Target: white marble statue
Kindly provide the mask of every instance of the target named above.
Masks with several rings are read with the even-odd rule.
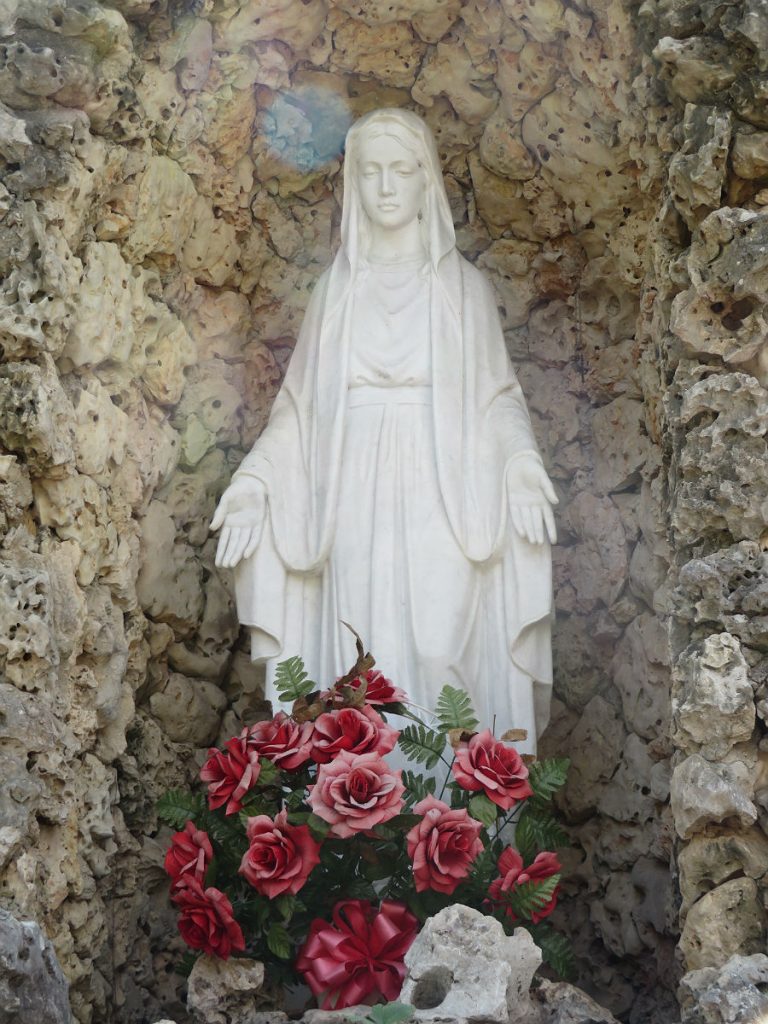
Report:
[[[532,750],[548,718],[551,683],[550,619],[552,610],[550,544],[556,538],[551,506],[557,499],[537,450],[525,402],[507,354],[492,290],[480,272],[459,255],[434,140],[423,121],[406,110],[379,110],[359,119],[347,135],[340,250],[314,290],[292,359],[266,428],[233,477],[215,513],[211,528],[222,528],[216,564],[235,568],[238,615],[251,631],[253,660],[277,661],[299,653],[316,682],[327,686],[354,662],[354,641],[341,620],[351,623],[377,659],[377,666],[421,706],[432,709],[445,681],[469,691],[483,726],[496,721],[497,735],[511,727],[528,729],[530,739],[519,748]]]

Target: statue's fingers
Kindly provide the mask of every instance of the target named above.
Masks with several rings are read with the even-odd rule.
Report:
[[[224,557],[229,541],[229,536],[230,532],[229,528],[224,528],[221,533],[218,542],[215,560],[216,567],[224,567]]]
[[[514,528],[520,537],[525,538],[525,529],[522,520],[521,512],[519,507],[515,505],[510,505],[510,514]]]
[[[548,537],[550,544],[555,544],[557,539],[557,534],[555,520],[553,512],[550,506],[545,506],[543,512]]]
[[[241,528],[237,544],[231,556],[231,567],[235,566],[241,561],[246,547],[251,535],[251,528]]]
[[[223,564],[225,568],[232,568],[236,562],[232,559],[237,548],[240,535],[243,530],[239,527],[232,527],[230,530],[230,535],[228,544],[224,555]]]
[[[252,555],[257,548],[260,534],[258,527],[252,527],[249,532],[249,536],[243,554],[243,558],[247,559]]]
[[[217,506],[209,528],[210,531],[216,531],[223,525],[226,513],[226,507],[227,503],[223,496]]]
[[[544,470],[542,472],[541,488],[545,496],[551,504],[556,505],[560,502],[553,485],[549,477]]]
[[[524,506],[522,510],[525,529],[525,536],[530,543],[535,543],[535,530],[533,520],[532,510],[530,506]]]
[[[535,534],[535,540],[537,545],[542,545],[544,541],[544,526],[542,510],[539,506],[532,508],[532,516]]]

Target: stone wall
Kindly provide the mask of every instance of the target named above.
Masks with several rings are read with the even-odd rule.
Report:
[[[461,250],[487,273],[496,288],[506,335],[560,499],[556,563],[556,704],[545,748],[574,759],[563,808],[574,837],[561,924],[574,936],[582,983],[631,1021],[670,1021],[678,923],[673,871],[680,870],[685,912],[740,887],[758,928],[755,894],[767,843],[757,826],[734,839],[733,819],[749,825],[765,812],[753,792],[759,768],[751,690],[763,704],[758,610],[765,393],[758,384],[762,265],[745,256],[760,247],[759,179],[768,166],[749,63],[751,25],[692,39],[687,28],[709,18],[694,6],[591,0],[571,7],[558,0],[259,0],[241,5],[235,0],[0,0],[0,595],[0,763],[8,783],[0,794],[0,903],[43,924],[68,975],[78,1021],[144,1021],[163,1008],[178,1016],[173,915],[166,906],[154,801],[167,787],[191,780],[207,745],[259,712],[259,680],[238,637],[228,579],[216,572],[207,525],[219,493],[266,420],[311,288],[333,251],[340,211],[340,145],[351,119],[379,105],[410,106],[427,118],[438,140]],[[675,766],[674,826],[668,791],[675,747],[691,756]],[[737,73],[722,63],[723,45],[746,55]],[[666,622],[673,615],[675,718]],[[725,196],[748,210],[710,214]],[[714,820],[722,834],[711,841],[693,836]],[[688,841],[673,866],[674,828]],[[722,713],[714,739],[703,707]],[[701,812],[714,777],[717,808]]]
[[[766,103],[768,16],[747,0],[719,10],[707,3],[643,4],[639,19],[659,77],[655,94],[669,96],[675,109],[660,140],[668,167],[652,235],[650,272],[644,296],[640,333],[655,347],[658,390],[656,405],[663,434],[663,475],[673,555],[667,596],[673,669],[671,738],[674,748],[671,801],[675,830],[675,867],[680,893],[680,961],[684,970],[721,967],[734,954],[747,955],[765,951],[765,909],[768,863],[765,764],[765,695],[768,676],[767,583],[768,407],[766,348],[766,239],[768,231],[768,107]]]

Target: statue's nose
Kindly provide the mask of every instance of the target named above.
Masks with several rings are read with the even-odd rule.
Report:
[[[381,174],[379,191],[382,196],[388,196],[393,194],[394,190],[394,185],[391,173],[384,169],[383,169]]]

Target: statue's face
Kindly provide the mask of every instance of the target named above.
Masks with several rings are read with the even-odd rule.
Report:
[[[395,230],[405,226],[417,218],[423,198],[425,186],[425,175],[412,150],[404,144],[393,134],[380,134],[361,139],[357,171],[357,182],[362,204],[367,215],[374,224],[386,230]]]

